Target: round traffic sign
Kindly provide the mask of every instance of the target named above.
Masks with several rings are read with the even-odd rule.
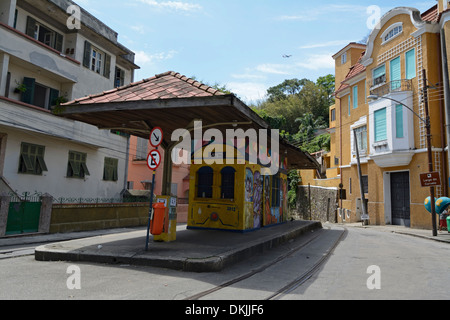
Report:
[[[163,141],[163,132],[161,128],[157,127],[155,127],[152,131],[150,135],[150,142],[153,147],[156,148],[161,145],[161,144]]]
[[[147,164],[150,170],[155,170],[160,166],[161,162],[161,155],[159,151],[157,150],[152,150],[149,154],[147,158]]]

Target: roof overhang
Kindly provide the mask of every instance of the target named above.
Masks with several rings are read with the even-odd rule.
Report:
[[[269,125],[252,110],[234,95],[216,95],[214,96],[181,98],[129,101],[80,104],[75,102],[66,104],[58,108],[56,114],[66,118],[87,123],[96,126],[100,129],[113,130],[148,139],[153,128],[160,127],[164,133],[164,147],[172,144],[171,137],[173,132],[178,129],[192,129],[194,121],[202,121],[203,129],[213,128],[219,130],[225,135],[226,129],[253,129],[257,130],[264,129],[270,129]],[[289,169],[319,169],[320,167],[316,160],[307,153],[302,151],[280,137],[280,154],[287,155]]]

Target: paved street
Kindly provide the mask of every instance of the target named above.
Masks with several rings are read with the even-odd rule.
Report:
[[[450,244],[385,231],[375,228],[345,227],[338,225],[324,224],[324,228],[306,235],[277,248],[256,256],[217,273],[194,273],[149,267],[140,267],[128,265],[108,265],[91,263],[45,262],[36,261],[33,255],[17,256],[0,259],[0,299],[131,299],[166,300],[191,298],[200,293],[208,293],[199,299],[243,300],[264,300],[270,298],[294,300],[309,299],[448,299],[450,276],[447,269],[450,262]],[[80,289],[68,289],[77,283],[71,266],[78,267]],[[276,292],[292,283],[298,283],[275,297]],[[368,282],[371,287],[379,285],[379,289],[368,289]],[[29,254],[29,244],[22,254]],[[367,269],[372,266],[379,267],[375,271]],[[217,286],[227,284],[218,291]]]

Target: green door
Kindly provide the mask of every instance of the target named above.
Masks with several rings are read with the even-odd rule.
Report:
[[[7,225],[6,230],[6,235],[13,235],[18,234],[38,232],[40,216],[41,202],[11,202],[9,209]]]

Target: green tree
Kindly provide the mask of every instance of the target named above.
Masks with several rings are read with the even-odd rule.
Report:
[[[286,80],[282,83],[276,86],[269,88],[267,91],[269,101],[273,102],[276,101],[286,99],[288,96],[298,94],[302,88],[309,80],[305,79],[300,80],[298,79],[289,79],[291,80]]]

